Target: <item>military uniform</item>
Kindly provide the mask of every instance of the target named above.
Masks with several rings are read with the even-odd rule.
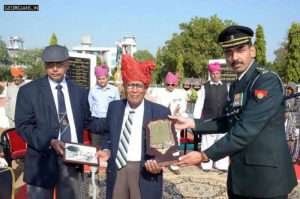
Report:
[[[225,136],[208,149],[204,151],[207,156],[214,161],[230,156],[231,161],[227,180],[228,192],[236,195],[259,198],[269,198],[287,195],[297,184],[295,173],[285,140],[284,125],[284,110],[285,108],[283,99],[284,93],[282,84],[280,79],[274,72],[270,71],[259,65],[254,61],[248,70],[242,78],[231,85],[226,105],[224,106],[223,115],[238,109],[242,112],[238,115],[217,122],[205,123],[201,120],[195,120],[196,130],[201,130],[202,133],[228,132]]]

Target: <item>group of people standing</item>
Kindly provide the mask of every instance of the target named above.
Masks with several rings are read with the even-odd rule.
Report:
[[[151,80],[151,73],[155,68],[154,61],[138,62],[127,54],[122,54],[121,72],[126,99],[120,100],[118,90],[107,83],[108,75],[105,66],[95,67],[97,83],[88,95],[85,89],[65,76],[69,66],[68,50],[59,44],[45,47],[41,57],[45,64],[46,76],[30,82],[20,87],[17,97],[15,114],[16,132],[27,142],[27,150],[24,168],[24,180],[27,184],[27,198],[35,198],[52,199],[55,191],[56,198],[79,198],[79,175],[83,170],[82,166],[63,162],[65,142],[83,143],[83,130],[87,129],[91,132],[102,136],[101,145],[98,137],[94,143],[97,147],[101,146],[96,155],[100,162],[108,162],[106,199],[124,199],[151,199],[162,198],[163,168],[152,157],[146,154],[146,134],[144,125],[153,120],[168,117],[176,121],[175,127],[178,134],[181,129],[191,128],[202,134],[210,134],[203,140],[204,150],[191,152],[181,157],[173,166],[185,166],[211,162],[209,166],[201,165],[204,170],[211,168],[213,160],[217,168],[224,170],[229,166],[219,167],[217,162],[229,156],[230,158],[227,186],[229,199],[271,198],[276,199],[284,199],[297,184],[295,173],[284,137],[284,113],[285,109],[283,101],[284,91],[280,78],[273,72],[257,64],[254,59],[256,51],[250,40],[254,33],[250,28],[242,26],[230,26],[221,32],[218,39],[228,65],[232,67],[237,77],[228,90],[226,84],[220,81],[221,64],[215,63],[208,66],[211,78],[200,90],[194,118],[188,118],[184,115],[186,106],[185,93],[177,88],[179,74],[168,73],[165,82],[167,87],[162,94],[153,97],[157,103],[145,99]],[[239,114],[206,124],[205,119],[228,113],[239,109]],[[221,132],[224,136],[208,136]],[[223,161],[228,164],[228,158]]]
[[[292,98],[285,101],[285,108],[286,106],[285,112],[286,124],[285,122],[286,130],[286,140],[288,144],[288,148],[291,155],[292,161],[293,163],[297,163],[297,162],[300,156],[299,155],[300,147],[299,138],[300,118],[300,101],[299,97],[295,98]],[[287,84],[286,89],[286,95],[288,96],[297,92],[297,87],[295,83],[291,82]],[[300,162],[298,162],[299,165],[300,163]]]

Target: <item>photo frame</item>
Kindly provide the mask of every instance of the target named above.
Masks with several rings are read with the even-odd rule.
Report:
[[[95,155],[97,151],[97,148],[92,146],[85,145],[77,143],[65,143],[64,160],[64,162],[72,163],[77,164],[86,164],[92,166],[99,166],[98,158],[97,160],[95,157]]]

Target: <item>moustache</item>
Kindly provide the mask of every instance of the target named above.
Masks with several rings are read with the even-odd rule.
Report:
[[[234,61],[231,65],[231,66],[235,66],[237,64],[245,64],[241,61]]]

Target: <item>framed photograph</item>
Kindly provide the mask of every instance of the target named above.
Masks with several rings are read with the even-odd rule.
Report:
[[[177,138],[177,134],[174,127],[175,123],[174,121],[167,118],[165,119],[159,119],[153,120],[149,122],[145,125],[146,131],[146,151],[147,155],[152,156],[153,156],[154,160],[156,160],[160,166],[167,166],[172,164],[173,163],[178,161],[179,155],[179,146]]]
[[[64,160],[66,162],[78,164],[85,164],[93,166],[99,166],[98,159],[95,158],[95,155],[97,151],[97,148],[92,146],[85,145],[77,143],[65,143],[65,147]]]

